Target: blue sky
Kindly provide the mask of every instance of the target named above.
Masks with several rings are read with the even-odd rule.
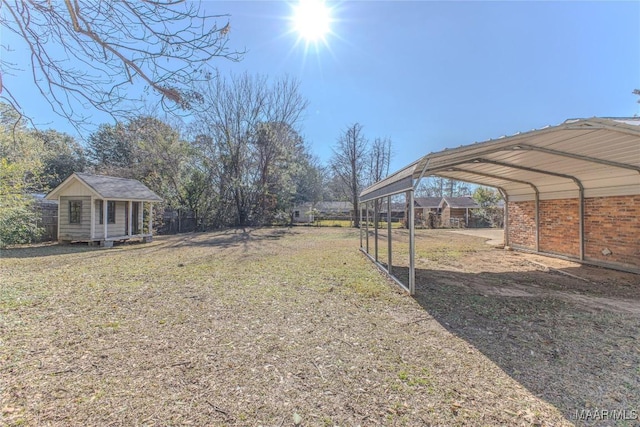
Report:
[[[231,27],[229,47],[248,51],[241,63],[218,62],[222,74],[249,72],[275,77],[287,74],[300,80],[302,93],[310,103],[301,130],[314,151],[324,162],[330,158],[332,145],[345,127],[355,122],[362,123],[367,138],[390,137],[394,144],[393,171],[424,154],[561,122],[568,118],[602,116],[630,116],[640,113],[640,105],[631,90],[640,87],[640,2],[384,2],[362,1],[330,2],[334,22],[324,44],[305,46],[291,30],[291,2],[205,2],[206,11],[230,14]],[[62,120],[39,110],[39,122],[52,121],[52,127],[67,131]]]

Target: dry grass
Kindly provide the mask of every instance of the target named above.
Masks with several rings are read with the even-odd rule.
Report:
[[[535,336],[527,345],[518,341],[528,333],[526,320],[547,306],[543,302],[529,313],[500,315],[505,306],[520,308],[519,302],[477,296],[473,290],[440,280],[454,280],[444,273],[451,264],[460,280],[487,279],[476,271],[465,272],[464,254],[490,258],[495,252],[477,239],[459,236],[462,246],[431,251],[428,245],[439,240],[423,238],[421,260],[436,252],[439,267],[430,277],[421,269],[421,297],[411,299],[385,278],[357,250],[358,232],[350,229],[296,227],[292,229],[239,230],[157,238],[153,243],[124,245],[108,250],[78,246],[43,246],[2,251],[0,262],[0,425],[173,425],[292,426],[298,421],[307,426],[404,425],[566,425],[572,407],[532,387],[532,372],[517,370],[497,354],[487,330],[475,333],[468,321],[487,319],[474,328],[491,328],[494,317],[509,319],[518,327],[497,331],[509,344],[508,351],[538,346]],[[547,311],[548,328],[561,327],[567,313],[578,313],[573,321],[597,331],[598,320],[567,302],[556,324],[556,311]],[[620,345],[606,369],[616,365],[617,351],[624,351],[626,363],[638,363],[624,374],[640,368],[638,352],[611,338]],[[614,320],[636,322],[636,330],[622,329],[638,343],[637,318],[618,313],[603,323],[612,327]],[[621,404],[638,404],[628,394],[640,395],[637,377],[628,381],[629,391]],[[565,367],[580,376],[579,367]]]

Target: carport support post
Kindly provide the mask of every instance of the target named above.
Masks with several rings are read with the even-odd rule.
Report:
[[[392,236],[391,213],[391,196],[387,196],[387,233],[388,249],[387,270],[389,275],[392,275]]]
[[[362,226],[363,220],[362,205],[360,202],[358,206],[359,207],[359,211],[358,213],[359,217],[359,221],[360,247],[362,250],[363,246],[363,237],[362,235],[363,231]]]
[[[540,204],[539,193],[536,189],[535,196],[535,219],[536,233],[536,237],[535,248],[536,252],[540,252],[540,212]]]
[[[509,246],[509,201],[506,192],[499,188],[499,191],[503,198],[504,202],[504,223],[503,227],[504,231],[504,246],[507,247]]]
[[[373,204],[374,202],[374,258],[377,263],[379,261],[378,238],[378,218],[379,214],[378,209],[379,199],[374,199]]]
[[[369,254],[369,228],[368,230],[369,222],[369,201],[365,202],[365,209],[366,221],[365,225],[366,241],[366,253]]]
[[[409,279],[409,294],[414,296],[415,292],[415,235],[414,212],[414,195],[413,190],[407,191],[408,205],[409,203],[408,212],[408,217],[409,237]]]
[[[579,190],[579,245],[580,245],[579,249],[580,261],[584,261],[585,257],[584,250],[584,195],[584,189],[581,187]]]

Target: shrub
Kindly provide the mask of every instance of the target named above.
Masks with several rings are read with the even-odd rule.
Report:
[[[42,234],[45,231],[37,225],[37,215],[33,210],[29,201],[21,197],[14,197],[13,200],[8,200],[4,196],[0,202],[0,247],[4,248],[9,245],[31,243],[37,240]]]

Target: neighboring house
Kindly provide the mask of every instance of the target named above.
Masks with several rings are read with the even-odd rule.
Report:
[[[141,238],[146,242],[151,240],[153,228],[153,203],[163,201],[159,196],[137,180],[100,175],[94,175],[83,173],[74,173],[47,195],[46,200],[58,200],[58,241],[63,242],[79,241],[94,244],[98,242],[105,247],[113,246],[113,241]],[[149,204],[147,232],[144,231],[143,216],[145,202]]]
[[[444,196],[440,202],[441,218],[442,227],[468,227],[470,223],[472,211],[470,210],[480,208],[480,205],[471,197],[450,197]]]
[[[406,207],[406,203],[391,203],[391,214],[392,222],[396,222],[404,219],[405,215]],[[383,202],[381,205],[379,219],[382,221],[386,221],[387,217],[387,203]]]
[[[300,204],[294,206],[292,212],[292,219],[294,223],[312,223],[314,220],[314,216],[313,207],[312,203],[307,202]]]
[[[441,225],[440,218],[441,209],[440,206],[442,199],[441,197],[419,197],[414,199],[414,213],[416,226],[428,227],[429,228],[436,228]]]
[[[320,202],[316,203],[315,208],[321,216],[348,216],[350,217],[353,210],[353,206],[351,202],[337,201],[328,201],[326,202]]]
[[[311,223],[318,219],[351,219],[353,208],[351,202],[331,201],[319,202],[314,205],[309,202],[304,203],[294,206],[293,211],[293,221],[296,223]]]

